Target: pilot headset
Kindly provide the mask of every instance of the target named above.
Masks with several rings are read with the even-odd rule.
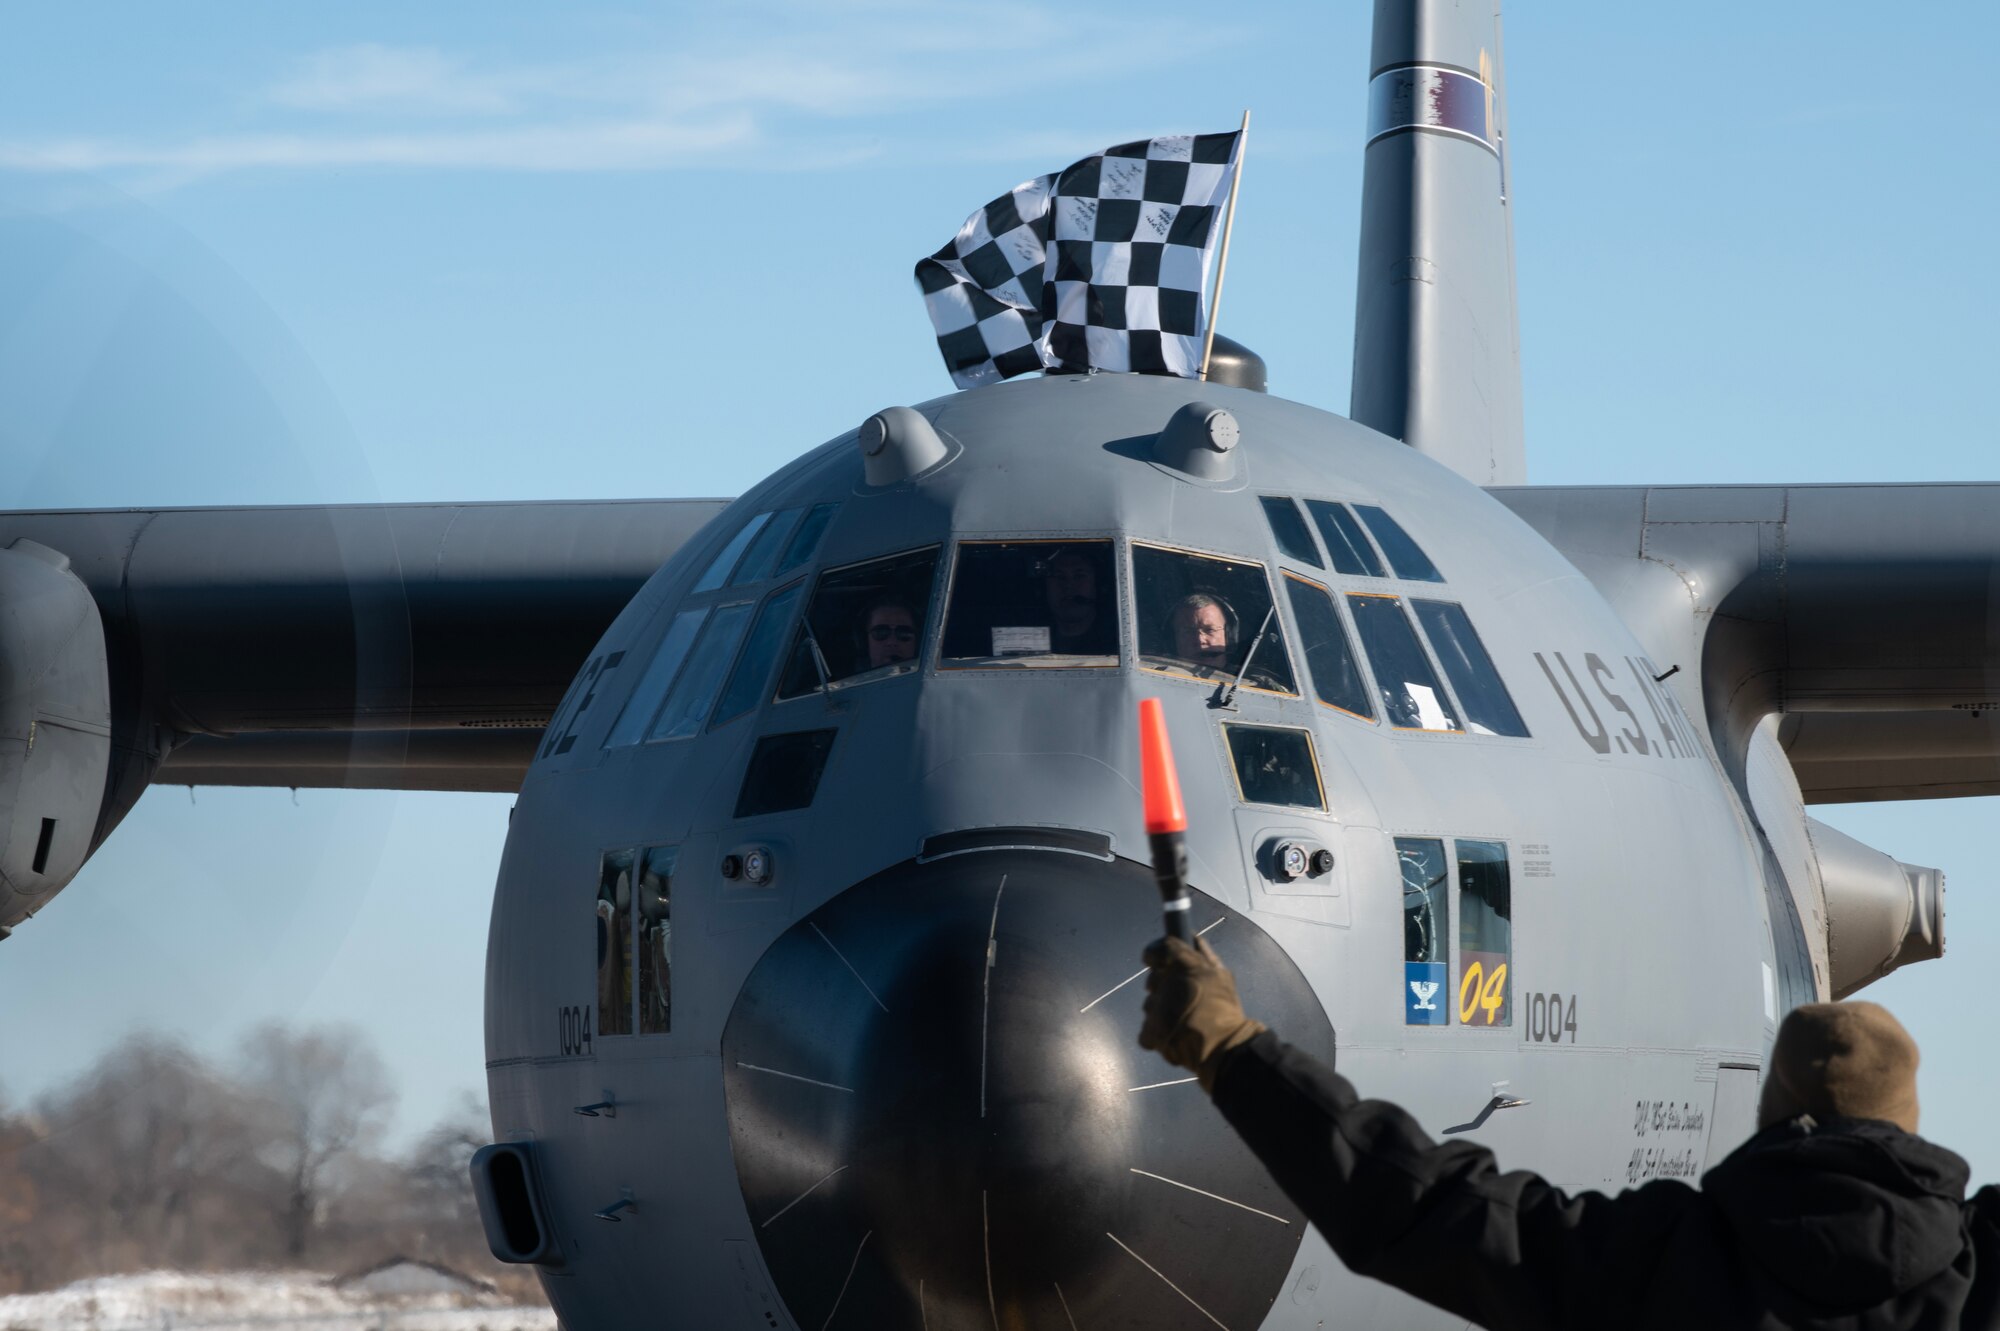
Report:
[[[1240,640],[1240,620],[1230,601],[1218,592],[1204,588],[1197,588],[1175,602],[1168,614],[1166,623],[1167,637],[1171,641],[1175,633],[1174,622],[1181,608],[1196,596],[1208,598],[1207,602],[1216,605],[1224,615],[1226,643],[1232,649]]]

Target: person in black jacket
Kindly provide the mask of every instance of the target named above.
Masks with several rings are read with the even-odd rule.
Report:
[[[1140,1043],[1195,1074],[1222,1113],[1347,1266],[1493,1331],[1539,1328],[1809,1328],[1819,1331],[1870,1331],[1876,1328],[2000,1328],[2000,1189],[1989,1185],[1967,1201],[1968,1167],[1960,1157],[1916,1136],[1915,1043],[1886,1010],[1867,1002],[1802,1005],[1781,1023],[1759,1107],[1759,1132],[1693,1186],[1661,1179],[1617,1195],[1567,1194],[1529,1171],[1500,1171],[1490,1151],[1464,1140],[1438,1144],[1393,1103],[1359,1099],[1351,1083],[1243,1014],[1231,975],[1208,945],[1165,940],[1147,949],[1148,994]]]

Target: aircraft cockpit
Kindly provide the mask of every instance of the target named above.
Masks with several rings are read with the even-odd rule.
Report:
[[[1044,438],[1045,466],[981,448],[969,427],[904,476],[803,465],[797,483],[746,498],[616,626],[549,732],[604,801],[589,814],[603,828],[590,896],[596,915],[595,1008],[605,1064],[720,1041],[725,1095],[746,1122],[785,1123],[822,1146],[876,1131],[955,1161],[961,1132],[1004,1157],[1044,1139],[1024,1107],[1085,1097],[1104,1132],[1066,1146],[1090,1175],[1180,1112],[1150,1081],[1121,1082],[1102,1106],[1063,1078],[1075,1059],[1122,1059],[1120,973],[1097,978],[1095,957],[1147,913],[1151,882],[1135,864],[1123,796],[1132,697],[1165,697],[1190,800],[1206,811],[1190,847],[1204,862],[1199,928],[1228,928],[1235,951],[1267,946],[1242,916],[1346,928],[1369,916],[1367,855],[1394,855],[1404,882],[1400,927],[1376,955],[1418,996],[1394,1011],[1411,1024],[1506,1025],[1512,953],[1509,844],[1420,819],[1386,835],[1374,800],[1420,788],[1467,744],[1516,744],[1529,734],[1480,628],[1518,660],[1518,643],[1480,569],[1452,580],[1455,545],[1413,492],[1357,471],[1348,493],[1318,493],[1275,452],[1256,474],[1171,467],[1162,449],[1116,438],[1096,447]],[[1049,1012],[1026,989],[975,996],[946,958],[986,956],[993,947],[1010,986],[1048,966],[1042,983],[1086,985],[1059,1025],[1064,1054],[1050,1062],[999,1051],[1008,1107],[960,1122],[956,1079],[977,1065],[876,1066],[877,1052],[911,1042],[954,1051],[959,1017],[976,1011],[1000,1029],[1042,1029]],[[858,1194],[795,1202],[812,1181],[738,1132],[737,1176],[753,1213],[772,1221],[810,1203],[842,1214]],[[808,1304],[844,1282],[809,1239],[781,1218],[759,1242],[777,1282]],[[1053,1253],[1132,1223],[1122,1182],[1059,1235],[1036,1239]],[[878,1235],[905,1262],[944,1273],[949,1244],[922,1227]],[[1317,1030],[1305,982],[1275,951],[1259,972]],[[570,1016],[566,1048],[598,1058],[587,1016]],[[1464,995],[1452,967],[1467,959],[1482,968]],[[1102,386],[1050,383],[1039,393],[1089,393]],[[1027,1213],[1006,1219],[1010,1232],[1041,1233]],[[724,1022],[708,991],[735,997]]]
[[[1463,604],[1452,598],[1436,564],[1383,506],[1261,494],[1274,560],[1108,534],[989,538],[973,535],[811,569],[837,503],[757,513],[715,554],[667,623],[605,740],[607,749],[688,738],[763,708],[922,673],[1130,670],[1208,687],[1215,706],[1232,706],[1239,692],[1288,700],[1311,699],[1344,718],[1401,731],[1525,738],[1527,729]]]

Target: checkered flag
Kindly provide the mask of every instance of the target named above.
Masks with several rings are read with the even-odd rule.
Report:
[[[916,265],[916,275],[948,369],[959,388],[969,388],[1044,368],[1042,306],[1050,229],[1050,192],[1056,177],[1044,176],[1024,183],[971,215],[950,243]]]
[[[1062,172],[1027,182],[974,214],[949,244],[917,265],[917,276],[948,368],[959,387],[971,387],[1039,369],[1122,371],[1196,376],[1200,371],[1203,294],[1221,214],[1236,166],[1241,133],[1163,137],[1121,145],[1077,162]]]

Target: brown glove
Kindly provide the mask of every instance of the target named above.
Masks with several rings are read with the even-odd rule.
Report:
[[[1165,938],[1147,947],[1143,958],[1150,969],[1140,1046],[1158,1052],[1173,1064],[1194,1072],[1204,1090],[1212,1091],[1215,1073],[1223,1054],[1267,1028],[1243,1013],[1233,977],[1206,940],[1197,939],[1194,947],[1179,939]]]

